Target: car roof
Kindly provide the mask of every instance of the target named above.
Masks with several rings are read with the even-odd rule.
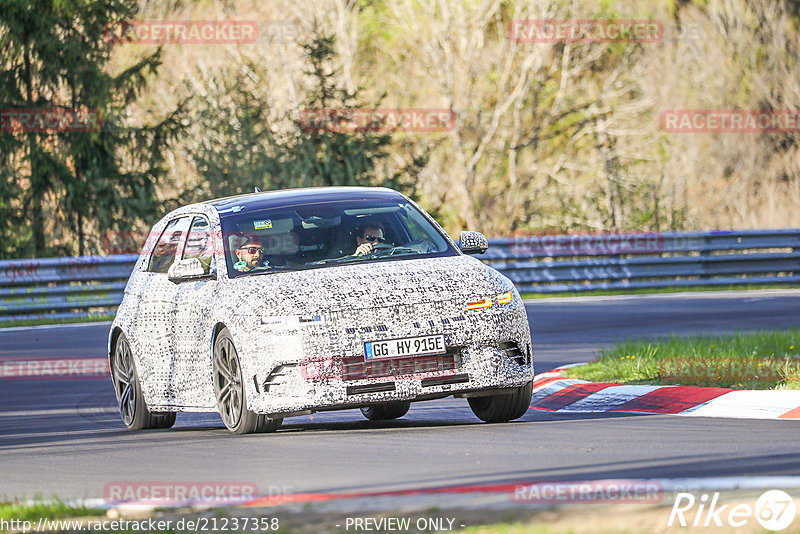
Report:
[[[321,202],[329,202],[353,200],[405,200],[404,196],[398,192],[391,189],[379,187],[321,187],[288,189],[254,193],[239,195],[206,201],[205,203],[214,207],[219,212],[227,212],[236,206],[249,211],[295,205],[311,204]]]

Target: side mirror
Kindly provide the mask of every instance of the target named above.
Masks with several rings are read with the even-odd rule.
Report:
[[[459,247],[464,254],[481,254],[485,253],[489,246],[487,238],[479,232],[465,231],[460,232]]]
[[[189,258],[176,261],[169,267],[167,274],[170,281],[175,282],[179,282],[187,280],[205,278],[211,278],[216,276],[215,272],[211,269],[206,269],[198,258]]]

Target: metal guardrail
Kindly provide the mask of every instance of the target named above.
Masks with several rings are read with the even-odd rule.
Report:
[[[775,230],[683,232],[651,234],[523,235],[490,240],[490,249],[478,258],[507,275],[521,292],[552,293],[606,289],[632,289],[720,285],[800,283],[800,229]],[[137,258],[136,253],[123,255],[0,261],[0,324],[12,320],[58,319],[112,313],[121,300],[126,281]]]
[[[554,293],[576,291],[704,286],[800,283],[800,229],[681,232],[650,234],[629,234],[522,236],[493,240],[487,253],[479,257],[508,276],[522,292]]]
[[[0,260],[0,324],[12,320],[56,319],[108,314],[113,312],[121,301],[126,282],[138,257],[138,253],[120,255],[16,260]]]

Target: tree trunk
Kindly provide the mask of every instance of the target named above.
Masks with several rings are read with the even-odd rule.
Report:
[[[37,134],[30,131],[26,137],[28,145],[28,151],[30,166],[30,219],[33,236],[33,256],[38,257],[44,254],[45,247],[43,207],[43,189],[40,183],[42,179],[34,152],[37,145]],[[26,84],[26,103],[28,108],[33,107],[34,102],[33,95],[33,84],[31,70],[30,47],[27,44],[24,55]]]
[[[83,227],[83,216],[79,211],[77,214],[77,221],[78,243],[78,256],[85,256],[85,239]]]

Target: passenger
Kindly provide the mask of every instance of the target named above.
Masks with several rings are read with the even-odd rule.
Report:
[[[235,252],[239,261],[234,264],[234,269],[241,272],[248,272],[252,270],[269,266],[269,262],[264,260],[264,250],[262,245],[257,237],[253,237],[246,240]]]
[[[352,256],[357,256],[366,255],[372,253],[375,245],[379,243],[385,243],[384,232],[384,228],[383,224],[377,221],[369,220],[360,225],[360,230],[356,232],[356,241],[357,247]]]

